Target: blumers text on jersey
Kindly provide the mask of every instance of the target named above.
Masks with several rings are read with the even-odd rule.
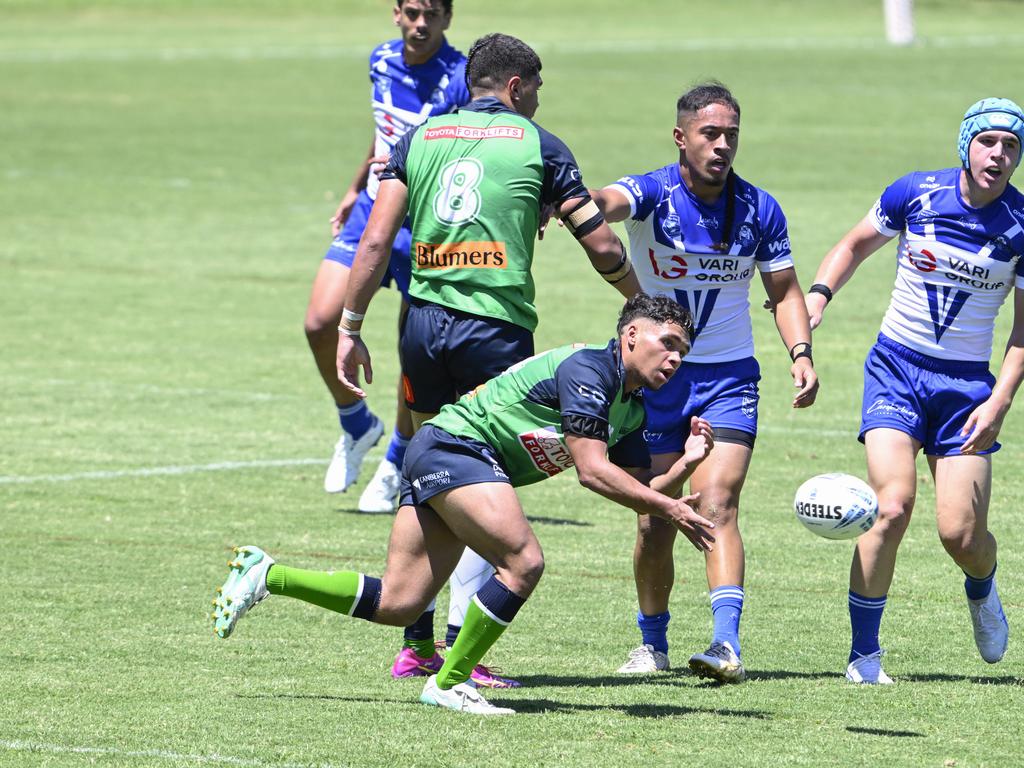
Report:
[[[727,251],[717,251],[715,246],[727,239],[723,237],[726,213],[726,192],[711,206],[695,197],[683,181],[676,163],[645,174],[625,176],[612,185],[630,201],[631,217],[626,223],[633,263],[643,291],[673,297],[690,311],[694,320],[694,342],[685,362],[714,363],[738,360],[752,356],[754,351],[748,288],[755,271],[772,272],[793,267],[786,219],[777,202],[764,191],[735,176],[735,202],[733,226]]]
[[[371,100],[375,123],[375,155],[385,155],[411,129],[425,122],[429,117],[451,112],[458,107],[469,102],[470,98],[465,81],[466,57],[445,40],[431,60],[419,65],[405,64],[402,39],[384,42],[372,51],[369,62],[371,86]],[[367,183],[367,191],[371,198],[375,198],[379,182],[376,174],[371,171]]]
[[[880,331],[886,336],[924,355],[949,360],[989,361],[992,349],[995,316],[1013,287],[1024,288],[1024,227],[1024,196],[1010,185],[998,199],[982,208],[970,208],[962,199],[959,186],[960,168],[908,174],[887,187],[869,214],[869,220],[880,234],[899,238],[895,287]]]

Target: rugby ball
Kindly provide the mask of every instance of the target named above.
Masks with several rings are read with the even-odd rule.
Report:
[[[878,505],[876,494],[868,485],[858,478],[844,473],[829,473],[815,476],[803,483],[797,491],[794,502],[794,509],[797,519],[813,533],[828,539],[852,539],[869,530],[877,519]]]

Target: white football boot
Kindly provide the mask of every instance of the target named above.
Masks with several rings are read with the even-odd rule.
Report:
[[[498,707],[489,703],[478,692],[475,684],[470,680],[456,685],[450,689],[441,689],[437,684],[436,675],[431,675],[428,679],[421,694],[420,701],[425,704],[449,709],[454,711],[484,716],[507,715],[515,714],[514,709]]]
[[[227,562],[231,570],[224,584],[217,589],[213,604],[214,610],[210,617],[214,623],[214,631],[221,638],[229,638],[237,622],[254,606],[269,596],[266,584],[266,574],[275,561],[260,548],[253,546],[246,546],[233,548],[234,559]]]
[[[344,431],[336,444],[333,457],[324,478],[324,490],[329,493],[341,493],[357,481],[362,463],[367,453],[380,439],[383,434],[384,426],[380,419],[374,416],[370,427],[358,440],[354,440],[348,433]]]
[[[881,649],[870,654],[859,656],[849,663],[846,672],[846,679],[852,683],[858,684],[885,685],[893,684],[893,680],[883,671],[881,664],[881,659],[885,651]]]
[[[1002,659],[1007,649],[1009,632],[1008,623],[999,598],[994,580],[988,597],[977,600],[967,600],[971,616],[975,641],[982,658],[989,663],[996,663]]]
[[[694,654],[689,660],[689,667],[694,674],[701,678],[708,678],[724,683],[739,683],[744,681],[746,677],[743,665],[730,643],[726,642],[712,642],[711,646],[703,653]]]
[[[396,510],[401,481],[400,468],[386,458],[380,462],[375,473],[361,495],[358,502],[358,511],[362,513],[378,514],[391,513]]]
[[[620,674],[649,674],[670,669],[670,663],[667,654],[656,650],[649,644],[644,644],[630,651],[626,662],[616,672]]]

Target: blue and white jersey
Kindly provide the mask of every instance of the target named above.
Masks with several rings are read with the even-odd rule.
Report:
[[[466,57],[445,40],[436,54],[424,64],[410,66],[404,61],[402,39],[397,39],[382,44],[373,50],[370,57],[371,100],[375,123],[375,155],[385,155],[411,129],[421,124],[429,117],[450,112],[471,101],[465,80]],[[368,175],[367,192],[374,200],[380,181],[372,171]]]
[[[694,321],[694,343],[684,362],[711,363],[733,361],[753,356],[754,348],[749,300],[749,285],[755,271],[772,272],[793,267],[786,219],[777,202],[767,193],[735,176],[733,225],[727,253],[714,247],[722,241],[726,214],[726,193],[710,206],[697,199],[682,180],[678,165],[672,164],[646,174],[625,176],[612,185],[630,201],[631,217],[626,222],[633,262],[642,289],[649,294],[668,295],[690,310]]]
[[[887,187],[867,217],[880,234],[899,238],[895,287],[880,331],[886,336],[922,354],[941,359],[988,362],[991,355],[995,317],[1012,287],[1024,288],[1024,196],[1009,184],[1000,198],[982,208],[971,208],[962,200],[959,185],[960,168],[907,174]]]

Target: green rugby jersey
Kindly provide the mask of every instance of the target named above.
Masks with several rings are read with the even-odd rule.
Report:
[[[571,345],[547,351],[519,363],[461,398],[454,404],[445,405],[437,416],[427,422],[454,435],[474,439],[489,444],[500,456],[512,485],[523,486],[549,477],[575,465],[565,443],[565,434],[573,434],[605,440],[609,447],[609,458],[619,466],[650,467],[650,457],[643,436],[645,417],[643,405],[638,393],[625,392],[625,374],[620,357],[618,341],[613,339],[607,346]]]
[[[491,96],[474,101],[455,113],[434,117],[404,136],[395,147],[381,179],[398,179],[407,185],[412,235],[410,296],[476,315],[508,321],[532,331],[536,328],[535,290],[531,270],[541,206],[588,195],[573,155],[559,139]]]

